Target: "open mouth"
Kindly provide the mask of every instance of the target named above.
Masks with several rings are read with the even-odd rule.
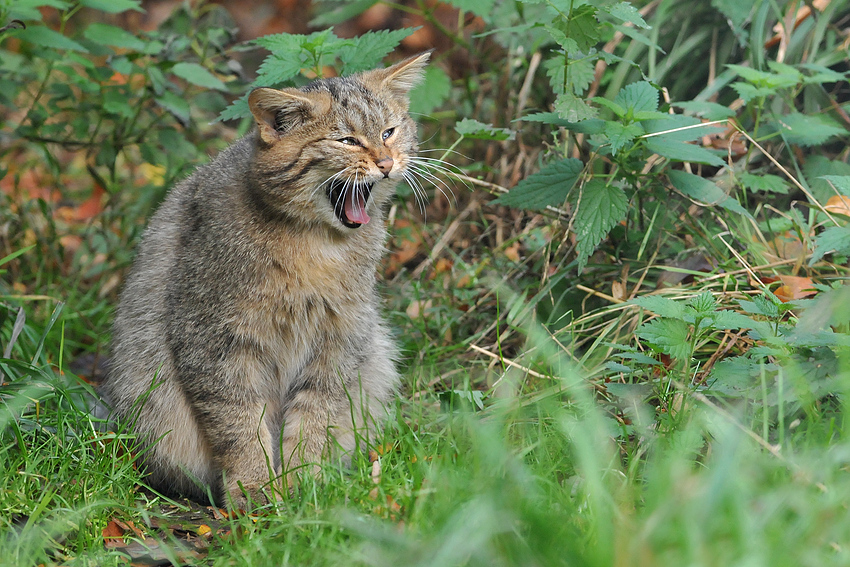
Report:
[[[350,180],[336,180],[329,186],[328,197],[333,206],[336,217],[348,228],[357,228],[369,222],[370,218],[366,211],[366,206],[374,183],[355,183]]]

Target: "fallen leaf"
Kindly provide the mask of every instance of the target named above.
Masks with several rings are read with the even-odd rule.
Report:
[[[765,277],[761,278],[764,283],[770,283],[781,282],[781,285],[772,290],[773,292],[781,301],[786,302],[812,296],[818,293],[811,278],[798,276],[784,275],[777,275],[779,276]]]
[[[833,214],[838,214],[846,216],[850,216],[850,197],[843,195],[834,195],[828,199],[824,209]]]

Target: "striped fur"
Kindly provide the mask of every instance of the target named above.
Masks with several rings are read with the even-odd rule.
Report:
[[[229,499],[236,508],[248,508],[250,499],[262,502],[271,479],[299,470],[313,470],[323,456],[353,451],[356,433],[380,418],[396,390],[395,348],[380,312],[374,277],[386,240],[385,208],[417,149],[416,129],[407,112],[409,88],[420,78],[428,53],[386,68],[351,77],[320,80],[297,90],[256,89],[248,99],[258,127],[173,189],[151,221],[122,294],[114,323],[113,362],[101,392],[119,418],[131,424],[143,448],[150,484],[161,490],[201,499],[208,493]]]

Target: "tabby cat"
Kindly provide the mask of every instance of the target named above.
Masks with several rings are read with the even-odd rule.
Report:
[[[357,432],[381,417],[396,388],[395,347],[380,313],[375,274],[386,240],[385,214],[397,181],[407,174],[418,148],[415,125],[408,114],[408,91],[421,78],[428,52],[388,67],[347,77],[317,80],[299,89],[254,89],[248,101],[258,127],[173,189],[151,221],[123,291],[115,319],[111,369],[101,391],[119,418],[131,425],[139,440],[150,484],[163,491],[203,499],[209,492],[240,509],[265,501],[271,478],[302,470],[315,471],[322,456],[351,454]]]

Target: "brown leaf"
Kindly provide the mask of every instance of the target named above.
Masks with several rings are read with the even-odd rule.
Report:
[[[850,197],[842,195],[834,195],[828,199],[824,209],[833,214],[838,214],[846,216],[850,216]]]
[[[786,275],[780,275],[773,277],[762,277],[763,283],[770,283],[781,282],[781,285],[772,291],[781,301],[786,302],[812,296],[818,293],[814,288],[814,283],[811,278],[805,277]]]

